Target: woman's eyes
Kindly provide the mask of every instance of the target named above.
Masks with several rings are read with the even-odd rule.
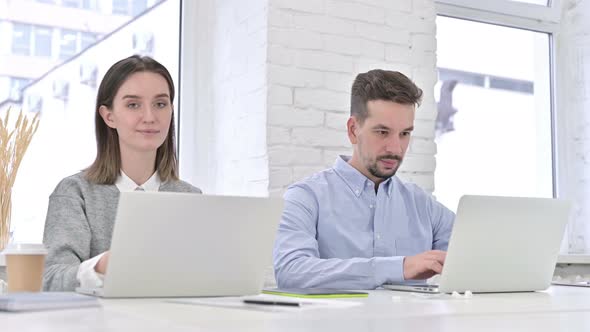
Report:
[[[159,102],[155,102],[153,105],[158,108],[161,109],[165,108],[168,106],[168,102],[164,102],[160,101]],[[132,102],[127,104],[127,108],[132,109],[136,109],[140,108],[141,104],[136,102]]]

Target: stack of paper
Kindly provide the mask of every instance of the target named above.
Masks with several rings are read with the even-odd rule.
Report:
[[[0,296],[0,311],[10,311],[14,312],[21,311],[26,311],[49,310],[67,308],[77,308],[99,306],[101,305],[97,298],[68,292],[51,292],[29,293],[25,292],[23,293],[8,293]]]

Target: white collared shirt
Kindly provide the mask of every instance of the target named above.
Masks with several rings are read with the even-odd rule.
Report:
[[[104,253],[98,255],[81,263],[77,273],[77,278],[80,283],[80,287],[85,289],[102,287],[104,276],[101,274],[96,272],[94,268]],[[159,190],[161,183],[162,183],[157,171],[142,185],[138,185],[121,170],[121,174],[116,180],[115,184],[120,192],[128,192],[138,190],[155,192]]]
[[[130,178],[121,170],[121,175],[117,179],[115,183],[120,192],[127,192],[136,190],[137,188],[141,188],[145,191],[158,191],[161,184],[161,179],[156,171],[144,184],[140,185],[137,184]]]

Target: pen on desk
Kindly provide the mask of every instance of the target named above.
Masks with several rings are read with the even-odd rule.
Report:
[[[287,302],[268,300],[262,300],[244,299],[243,302],[247,304],[269,305],[273,305],[292,306],[300,306],[300,302]]]

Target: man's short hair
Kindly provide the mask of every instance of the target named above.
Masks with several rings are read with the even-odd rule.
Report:
[[[351,116],[354,116],[361,124],[368,117],[367,102],[374,100],[381,100],[390,101],[401,104],[419,106],[423,94],[422,90],[418,87],[406,76],[400,72],[377,69],[364,73],[358,74],[353,83],[351,93]]]

